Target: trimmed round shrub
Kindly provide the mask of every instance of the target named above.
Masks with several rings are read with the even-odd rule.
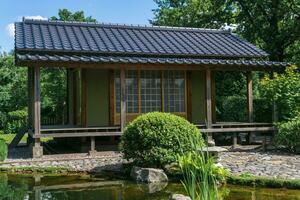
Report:
[[[4,161],[7,157],[8,150],[6,142],[2,139],[0,139],[0,161]]]
[[[132,159],[135,165],[146,167],[162,167],[165,165],[176,161],[178,156],[193,150],[192,148],[191,142],[195,143],[196,141],[199,146],[204,146],[204,141],[198,128],[183,118],[169,113],[152,112],[152,113],[143,114],[128,124],[121,138],[121,151],[123,154],[125,159]]]

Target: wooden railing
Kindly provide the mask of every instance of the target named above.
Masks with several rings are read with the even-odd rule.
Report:
[[[262,132],[275,131],[275,128],[272,123],[254,123],[234,122],[217,122],[219,123],[212,124],[211,128],[206,128],[208,127],[204,124],[200,124],[196,125],[200,130],[201,132],[206,133],[216,133],[235,132]]]

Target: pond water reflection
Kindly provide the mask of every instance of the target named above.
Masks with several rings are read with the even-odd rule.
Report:
[[[106,200],[166,200],[171,193],[183,193],[183,189],[181,185],[177,183],[170,183],[166,185],[155,185],[137,184],[127,181],[106,179],[102,177],[98,178],[92,178],[88,176],[50,176],[42,177],[38,175],[33,176],[0,174],[0,199],[23,200],[27,199],[38,200],[89,200],[97,200],[101,199]],[[256,189],[248,187],[227,186],[221,190],[225,200],[286,200],[300,200],[300,190],[270,189]]]

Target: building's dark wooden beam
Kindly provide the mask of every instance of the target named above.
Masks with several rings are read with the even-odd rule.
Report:
[[[211,70],[207,69],[206,72],[206,107],[206,125],[209,130],[210,128],[211,130],[213,121],[212,110],[212,82],[211,78],[212,78],[211,74]],[[214,144],[212,133],[207,133],[207,141],[209,146],[213,146]]]
[[[81,137],[85,138],[87,137],[110,136],[121,136],[122,134],[123,133],[119,131],[111,132],[113,131],[106,132],[102,132],[102,131],[100,132],[79,132],[67,133],[63,132],[51,133],[45,133],[37,135],[33,135],[33,138],[62,138],[77,137]]]
[[[129,64],[123,63],[121,67],[132,70],[140,69],[147,70],[204,70],[209,69],[209,70],[232,71],[283,71],[285,68],[279,67],[250,66],[236,65],[221,65],[217,64],[213,65],[205,64],[199,65],[177,64],[142,64],[144,63],[136,64]],[[87,68],[108,69],[119,69],[121,64],[115,63],[98,63],[66,62],[42,62],[44,61],[34,62],[26,61],[19,64],[22,66],[26,66],[33,67],[41,64],[45,67],[54,68]]]
[[[252,72],[246,72],[247,80],[247,105],[248,121],[249,123],[253,123],[254,119],[253,99],[253,85]],[[253,143],[255,139],[255,133],[251,132],[249,134],[248,132],[247,140],[249,144]]]
[[[33,71],[34,69],[33,75],[34,73],[33,80],[34,84],[33,89],[33,99],[34,97],[33,103],[34,101],[33,110],[33,117],[34,121],[33,122],[34,130],[34,134],[40,134],[41,124],[41,112],[40,108],[41,104],[40,93],[41,88],[40,83],[40,68],[38,67],[34,67]]]
[[[83,127],[87,127],[87,84],[86,69],[81,69],[81,124]]]
[[[211,76],[211,70],[206,70],[206,120],[207,128],[211,128],[212,124],[212,95],[211,91],[212,93],[212,89],[211,85],[212,87]]]
[[[248,122],[251,123],[254,121],[254,116],[253,99],[253,87],[252,72],[247,72],[247,102],[248,118]]]
[[[121,115],[120,120],[121,128],[121,132],[123,132],[126,124],[126,99],[127,101],[126,94],[126,84],[125,69],[123,68],[121,68],[120,72],[120,76],[121,92],[121,108],[120,106],[121,110],[120,115]]]
[[[40,78],[40,67],[37,66],[33,68],[33,85],[32,89],[33,99],[33,135],[35,136],[39,136],[41,132],[41,99],[40,95],[41,91]],[[32,155],[34,158],[37,157],[41,157],[43,154],[43,148],[40,143],[40,139],[36,137],[32,137],[36,139],[34,139],[34,145],[32,148]]]
[[[211,71],[211,89],[212,105],[212,122],[215,123],[216,123],[217,119],[216,118],[216,80],[215,82],[216,71]]]

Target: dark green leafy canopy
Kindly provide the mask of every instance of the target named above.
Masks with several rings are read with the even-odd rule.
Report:
[[[276,61],[292,61],[300,63],[300,1],[298,0],[249,0],[227,0],[229,1],[219,0],[214,1],[208,0],[155,0],[158,6],[154,11],[155,16],[151,24],[160,25],[185,26],[211,28],[219,28],[228,25],[235,25],[239,34],[251,42],[259,46],[270,54],[270,59]]]
[[[181,26],[193,27],[210,28],[219,28],[223,26],[224,22],[232,22],[232,15],[234,7],[230,4],[225,4],[223,0],[217,0],[213,1],[209,0],[153,0],[158,4],[158,9],[154,9],[155,18],[151,23],[155,25]]]
[[[53,16],[52,15],[51,20],[69,21],[89,22],[97,22],[97,20],[93,18],[91,17],[93,16],[85,16],[84,11],[77,11],[73,13],[67,9],[59,9],[58,16],[59,17]]]

